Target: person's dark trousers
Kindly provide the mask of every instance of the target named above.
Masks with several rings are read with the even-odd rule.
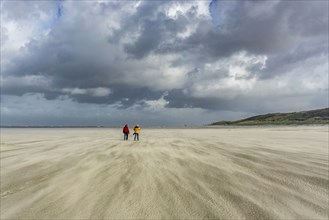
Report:
[[[128,133],[124,133],[124,140],[128,140]]]
[[[134,134],[134,138],[135,142],[137,140],[139,140],[139,134],[137,133]]]

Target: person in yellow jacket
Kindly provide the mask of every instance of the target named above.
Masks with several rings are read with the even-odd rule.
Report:
[[[139,142],[139,138],[140,128],[138,124],[134,127],[134,141],[138,140]]]

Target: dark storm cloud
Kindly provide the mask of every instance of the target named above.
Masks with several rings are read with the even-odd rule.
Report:
[[[177,52],[183,50],[192,51],[196,52],[196,58],[206,60],[215,60],[222,57],[227,57],[238,51],[244,50],[254,54],[265,54],[272,55],[286,53],[305,44],[310,47],[309,42],[317,44],[322,43],[323,48],[328,44],[327,40],[328,32],[328,2],[324,1],[309,2],[307,1],[282,1],[272,6],[265,6],[269,2],[249,1],[240,1],[233,4],[230,2],[221,2],[222,5],[229,4],[229,13],[222,23],[216,28],[212,24],[205,20],[201,20],[195,32],[183,41],[176,41],[177,45],[172,46],[168,44],[168,51]],[[212,10],[212,13],[222,13],[220,6]],[[260,12],[266,8],[266,12]]]
[[[206,99],[202,98],[195,98],[190,96],[186,94],[184,94],[183,90],[178,89],[178,90],[171,90],[165,98],[168,102],[167,107],[172,108],[201,108],[212,109],[216,109],[219,107],[226,108],[224,109],[220,109],[223,110],[227,110],[225,109],[229,107],[222,102],[218,102],[218,100],[213,98]]]
[[[37,10],[57,15],[56,22],[52,19],[40,28],[51,26],[49,32],[42,37],[30,39],[2,69],[3,84],[2,94],[21,95],[28,93],[42,93],[46,99],[55,99],[65,95],[77,102],[84,103],[109,104],[119,103],[123,109],[150,100],[158,100],[167,90],[169,94],[163,98],[169,102],[166,107],[171,108],[199,108],[215,110],[238,110],[255,111],[256,98],[249,98],[238,94],[226,99],[200,90],[195,90],[197,86],[216,92],[221,84],[225,91],[223,80],[231,77],[233,81],[226,91],[243,91],[244,87],[233,83],[242,79],[268,80],[292,72],[303,62],[318,56],[328,56],[328,1],[219,1],[210,8],[213,20],[197,13],[200,9],[191,2],[184,2],[187,11],[178,13],[173,17],[168,17],[164,9],[172,5],[173,1],[144,1],[134,9],[134,2],[103,2],[94,4],[86,2],[79,3],[63,2],[59,17],[57,4],[47,5],[43,3],[37,4],[22,4],[16,8],[11,4],[4,4],[5,18],[19,23],[25,15],[33,21],[43,16]],[[256,61],[243,61],[241,65],[236,61],[232,64],[231,58],[244,51],[243,59],[254,56]],[[90,91],[98,88],[109,89],[102,95],[96,95]],[[177,70],[178,74],[173,71],[163,72],[167,67],[182,68]],[[265,69],[260,60],[267,57]],[[229,72],[232,65],[241,69]],[[123,9],[125,14],[115,13],[119,9]],[[161,83],[172,81],[159,89]],[[11,37],[6,33],[6,44]],[[242,68],[248,74],[239,74]],[[184,82],[176,85],[179,80]],[[318,65],[314,61],[311,65]]]
[[[245,111],[251,111],[255,112],[259,108],[258,103],[259,105],[259,100],[253,100],[243,96],[232,99],[214,98],[204,98],[192,97],[186,94],[181,90],[173,90],[164,98],[169,102],[167,107],[172,108],[199,108],[212,110],[229,111],[239,111],[243,109]]]
[[[135,85],[125,82],[136,76],[127,68],[125,56],[119,52],[119,46],[112,46],[107,44],[106,34],[103,38],[95,37],[99,32],[99,26],[85,20],[88,15],[84,15],[78,20],[74,20],[73,23],[64,23],[64,21],[59,21],[52,29],[46,38],[42,38],[38,40],[31,40],[21,48],[17,56],[12,60],[11,64],[2,75],[7,76],[15,76],[25,81],[24,76],[41,76],[47,78],[50,82],[45,86],[35,85],[34,89],[32,84],[17,86],[17,84],[9,83],[3,87],[3,93],[20,95],[31,92],[37,92],[44,93],[47,99],[51,99],[56,98],[62,95],[70,95],[72,99],[79,102],[96,103],[104,103],[111,104],[119,101],[123,106],[127,107],[141,100],[151,100],[158,99],[164,91],[155,91],[142,85]],[[135,57],[142,57],[154,49],[157,45],[160,39],[172,36],[174,37],[176,32],[184,30],[183,26],[179,27],[173,19],[166,18],[163,13],[153,13],[161,4],[150,3],[146,2],[131,16],[140,19],[140,25],[144,30],[140,36],[138,42],[133,45],[126,45],[125,50]],[[68,88],[88,89],[102,87],[108,88],[112,91],[111,94],[103,97],[94,97],[87,94],[68,94],[62,91]],[[133,30],[129,27],[136,26],[135,19],[126,19],[130,22],[122,23],[123,27]],[[64,12],[61,19],[64,19],[69,10],[62,6]],[[102,12],[106,11],[106,6],[111,9],[108,5],[101,4]],[[135,77],[142,81],[148,80],[140,75]],[[123,35],[126,30],[121,30]],[[144,71],[142,65],[140,71]]]
[[[291,51],[287,53],[281,53],[269,56],[269,58],[266,63],[268,67],[259,75],[260,79],[266,79],[281,75],[294,69],[296,65],[299,65],[305,61],[313,57],[314,58],[321,56],[325,56],[328,57],[328,49],[323,46],[327,43],[316,44],[309,46],[304,46],[302,45]]]
[[[124,28],[120,29],[115,35],[114,39],[118,37],[115,36],[129,35],[131,31],[137,31],[139,36],[133,43],[125,44],[124,47],[125,51],[136,59],[140,59],[148,55],[149,53],[159,49],[162,44],[177,38],[177,34],[186,31],[186,26],[190,22],[189,17],[191,17],[189,14],[185,15],[180,14],[174,19],[167,17],[161,9],[161,7],[167,3],[163,2],[159,3],[160,2],[155,3],[143,2],[142,4],[135,13],[129,19],[125,20],[123,24]]]
[[[263,97],[259,96],[240,95],[230,100],[222,98],[197,98],[187,95],[181,90],[173,90],[164,98],[169,102],[167,108],[196,108],[207,109],[211,111],[228,111],[237,112],[241,111],[246,112],[252,112],[252,115],[268,113],[281,112],[287,112],[307,110],[326,107],[324,103],[328,103],[328,91],[326,90],[316,93],[305,94],[301,94],[293,96],[279,95],[274,94],[270,96]]]
[[[109,35],[108,40],[111,43],[119,43],[121,39],[125,37],[129,37],[132,33],[136,32],[140,32],[139,27],[141,27],[145,28],[144,22],[149,22],[155,17],[158,12],[158,8],[165,4],[166,4],[165,1],[156,2],[150,1],[145,1],[140,4],[140,5],[137,10],[128,16],[123,16],[120,22],[120,26],[119,28],[115,28],[113,32]],[[102,3],[102,4],[103,9],[108,8],[108,9],[112,9],[113,7],[112,2],[107,4]],[[121,4],[120,6],[119,6],[113,8],[119,9],[123,6]]]
[[[43,77],[41,76],[29,76],[21,78],[13,77],[9,77],[2,79],[1,84],[1,92],[5,94],[16,95],[22,96],[26,93],[45,93],[49,92],[49,81]]]
[[[146,20],[141,24],[142,30],[140,35],[136,41],[132,44],[125,44],[125,51],[130,54],[134,56],[135,58],[140,59],[147,55],[151,52],[156,52],[161,50],[162,44],[166,44],[169,41],[177,38],[177,34],[186,31],[185,25],[189,22],[187,17],[181,15],[176,19],[167,18],[163,13],[158,13],[156,20]]]
[[[135,58],[140,59],[146,56],[147,55],[156,48],[162,40],[162,37],[164,37],[161,33],[161,29],[156,21],[149,21],[145,23],[141,34],[137,40],[133,45],[129,44],[125,45],[125,51],[130,54],[134,56]]]

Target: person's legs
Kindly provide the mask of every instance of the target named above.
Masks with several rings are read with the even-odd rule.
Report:
[[[139,134],[136,134],[137,138],[138,142],[139,140]]]
[[[124,133],[124,140],[128,140],[128,133]]]

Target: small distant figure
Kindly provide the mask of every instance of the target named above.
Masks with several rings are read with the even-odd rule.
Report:
[[[138,124],[134,127],[134,141],[137,141],[135,140],[139,141],[139,138],[140,128]]]
[[[126,124],[123,129],[124,139],[124,140],[128,140],[129,133],[130,133],[128,125]]]

